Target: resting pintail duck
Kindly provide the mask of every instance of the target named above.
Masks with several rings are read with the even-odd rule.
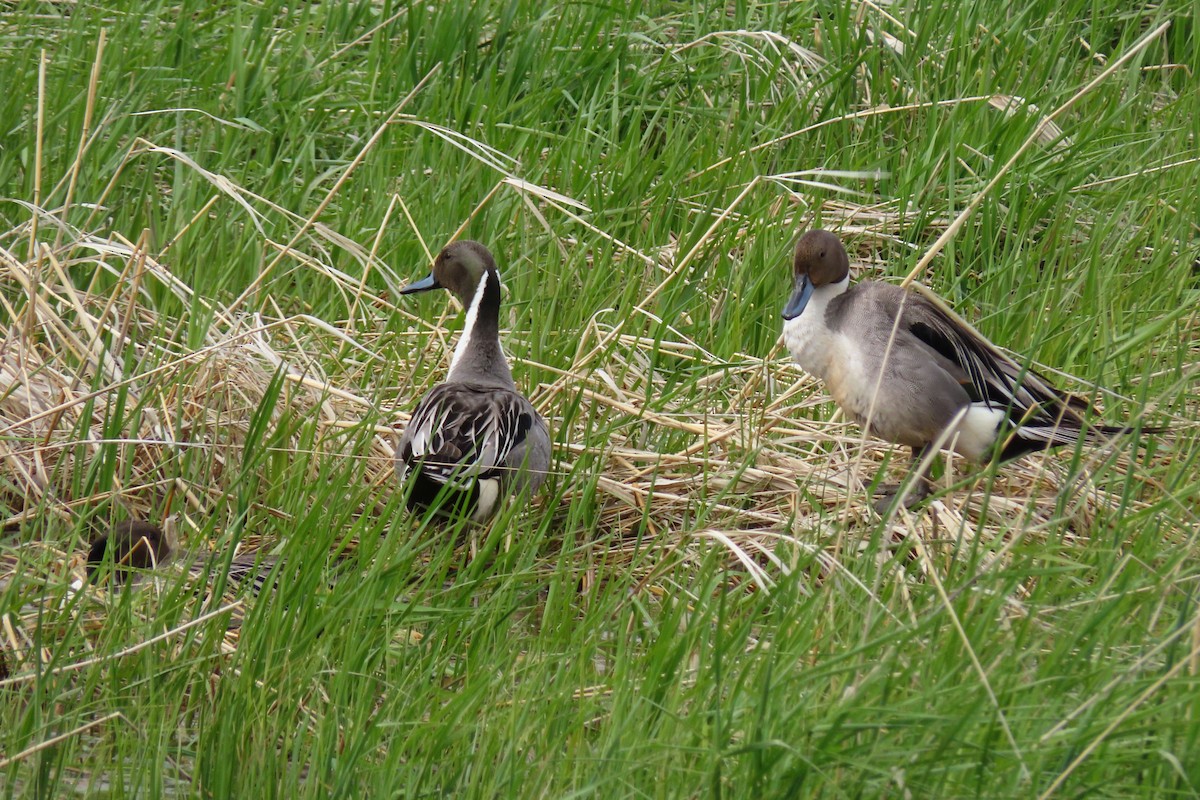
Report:
[[[457,241],[440,251],[429,276],[400,290],[403,295],[445,288],[457,295],[466,309],[465,327],[455,349],[446,380],[429,391],[418,404],[400,439],[395,466],[400,482],[408,487],[407,503],[410,510],[433,507],[444,516],[467,516],[475,522],[484,522],[496,512],[504,494],[532,494],[543,482],[550,464],[550,441],[547,425],[528,400],[518,392],[499,342],[500,277],[493,256],[483,245],[473,241]]]
[[[852,419],[879,438],[911,447],[916,470],[928,449],[936,444],[977,463],[1017,458],[1029,453],[1074,443],[1099,444],[1114,435],[1131,432],[1130,428],[1089,424],[1084,417],[1090,407],[1086,401],[1056,389],[1042,376],[1012,359],[940,305],[937,299],[890,284],[865,281],[850,289],[849,259],[840,239],[830,232],[812,229],[796,243],[793,268],[794,290],[783,310],[783,336],[790,353],[805,371],[821,379],[834,400]],[[931,490],[925,475],[917,474],[915,488],[902,499],[907,508],[921,501]],[[877,494],[875,509],[886,513],[900,487],[886,487]],[[1160,432],[1164,429],[1144,427],[1143,433]]]
[[[142,520],[128,520],[115,523],[109,532],[101,534],[91,542],[87,560],[87,573],[90,580],[97,580],[99,569],[110,555],[113,566],[112,577],[114,584],[121,584],[134,575],[133,570],[152,570],[167,564],[174,556],[174,544],[166,533],[156,525]]]
[[[158,525],[142,520],[129,520],[115,523],[108,533],[102,533],[90,543],[86,569],[89,580],[96,581],[102,576],[101,568],[110,557],[113,567],[111,578],[114,586],[138,579],[139,573],[159,569],[176,560],[176,541]],[[278,559],[253,553],[233,556],[226,574],[229,585],[234,588],[249,584],[255,596],[260,594]],[[212,564],[220,564],[219,557],[214,555],[187,564],[186,569],[193,578],[209,573]]]

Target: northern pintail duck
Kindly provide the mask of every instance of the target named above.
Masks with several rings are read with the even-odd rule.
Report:
[[[102,576],[101,568],[110,558],[113,566],[111,579],[116,586],[138,578],[141,572],[156,570],[176,560],[177,550],[175,539],[157,525],[143,520],[129,520],[115,523],[109,532],[98,535],[90,544],[86,568],[89,579],[95,581]],[[278,559],[253,553],[245,553],[233,557],[226,573],[229,584],[235,587],[249,584],[255,596],[261,592]],[[214,563],[219,563],[219,557],[214,555],[189,562],[185,568],[192,577],[204,576]]]
[[[953,450],[975,463],[1011,459],[1036,451],[1083,442],[1093,445],[1131,429],[1091,424],[1083,418],[1089,407],[1085,400],[1057,390],[1042,376],[1011,358],[929,298],[895,285],[867,281],[850,288],[849,259],[840,239],[827,231],[811,230],[796,243],[793,268],[794,290],[783,310],[783,336],[790,353],[805,371],[821,379],[838,406],[874,436],[912,448],[914,469],[933,445]],[[918,473],[914,490],[903,499],[906,506],[915,505],[930,492],[926,477]],[[878,494],[874,508],[884,514],[899,487],[889,487]]]
[[[483,245],[473,241],[457,241],[445,247],[436,258],[430,275],[400,290],[403,295],[443,288],[455,293],[466,309],[466,322],[452,358],[446,380],[429,391],[418,404],[401,437],[395,460],[399,480],[408,487],[407,504],[411,510],[434,507],[445,516],[465,515],[475,522],[484,522],[496,512],[505,493],[530,494],[542,484],[550,464],[550,441],[547,425],[528,400],[518,392],[499,341],[500,278],[493,256]]]
[[[109,532],[100,534],[91,542],[87,559],[87,574],[91,580],[97,579],[101,567],[110,557],[113,566],[112,579],[115,584],[121,584],[134,575],[136,570],[153,570],[168,563],[174,556],[175,545],[166,532],[154,524],[140,520],[129,520],[115,523]]]

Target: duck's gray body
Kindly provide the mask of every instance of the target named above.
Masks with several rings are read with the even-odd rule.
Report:
[[[889,284],[864,282],[850,288],[848,256],[837,237],[825,231],[809,231],[797,244],[793,268],[795,288],[784,312],[783,338],[791,354],[806,371],[822,380],[830,394],[847,415],[877,437],[913,448],[914,462],[935,443],[975,462],[1014,458],[1038,450],[1081,442],[1097,444],[1127,428],[1092,425],[1084,419],[1088,403],[1055,389],[1043,376],[1015,361],[940,306],[933,298]]]

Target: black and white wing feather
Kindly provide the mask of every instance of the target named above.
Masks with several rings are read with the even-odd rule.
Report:
[[[420,402],[402,436],[397,458],[405,470],[417,469],[427,479],[465,491],[480,480],[498,479],[504,482],[513,466],[512,456],[521,449],[538,416],[529,402],[516,392],[464,383],[446,383],[435,387]]]
[[[924,290],[910,296],[903,313],[908,330],[924,344],[958,367],[961,382],[973,401],[1006,411],[1015,436],[1004,447],[1000,457],[1008,458],[1046,447],[1071,444],[1081,439],[1096,443],[1105,436],[1126,432],[1126,428],[1092,425],[1084,418],[1091,405],[1083,398],[1057,389],[1042,375],[1028,366],[1019,363],[996,347],[950,310],[932,293]]]

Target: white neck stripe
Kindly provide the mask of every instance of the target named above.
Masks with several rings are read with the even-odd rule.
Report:
[[[488,273],[485,269],[475,293],[467,310],[464,330],[455,349],[449,369],[452,373],[470,346],[480,304],[484,295],[488,279]]]

